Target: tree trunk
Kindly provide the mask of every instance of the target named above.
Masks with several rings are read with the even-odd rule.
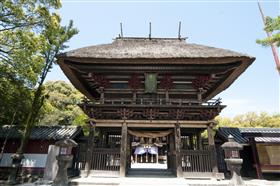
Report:
[[[12,127],[16,113],[16,111],[13,116],[12,121],[10,124],[10,128],[6,136],[1,149],[0,158],[0,164],[3,158],[4,152],[8,138],[12,130]]]

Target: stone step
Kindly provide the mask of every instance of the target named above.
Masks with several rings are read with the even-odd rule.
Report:
[[[90,178],[79,178],[73,179],[69,182],[69,186],[107,186],[112,185],[112,186],[121,184],[120,183],[120,179],[118,178],[101,178],[94,178],[88,177]]]
[[[127,177],[175,177],[175,176],[170,170],[162,169],[130,169],[129,171],[128,169]]]

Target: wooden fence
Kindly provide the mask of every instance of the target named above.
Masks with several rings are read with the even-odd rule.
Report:
[[[120,165],[120,151],[119,149],[101,148],[95,148],[92,154],[92,159],[90,167],[91,171],[92,172],[94,176],[117,176],[119,175]]]
[[[205,174],[205,175],[213,173],[212,172],[212,167],[211,150],[182,150],[182,171],[190,175],[197,175],[197,176]]]

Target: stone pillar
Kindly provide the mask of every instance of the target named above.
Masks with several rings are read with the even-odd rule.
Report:
[[[208,139],[209,149],[210,151],[211,149],[211,160],[213,176],[216,177],[217,172],[218,174],[217,159],[217,155],[215,147],[214,137],[213,130],[213,125],[215,124],[211,123],[207,126]]]
[[[73,158],[73,156],[59,156],[59,155],[55,158],[57,158],[58,164],[58,169],[57,173],[56,178],[55,178],[53,183],[52,186],[68,186],[68,179],[67,170],[69,162],[71,162]]]
[[[127,126],[126,122],[123,122],[122,127],[121,143],[120,156],[120,177],[125,177],[126,173],[127,161]]]
[[[175,145],[176,159],[175,157],[176,161],[175,160],[176,171],[177,177],[183,177],[182,167],[182,163],[181,148],[181,131],[179,123],[178,123],[176,124],[175,125],[174,131],[175,139]]]

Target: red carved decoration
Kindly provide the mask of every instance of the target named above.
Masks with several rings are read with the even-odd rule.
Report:
[[[140,88],[141,86],[141,81],[139,77],[141,75],[137,74],[132,74],[131,78],[128,82],[129,87],[135,91],[135,90]]]
[[[166,76],[165,74],[163,78],[160,82],[160,87],[166,90],[169,90],[173,87],[174,83],[173,85],[173,81],[171,77],[171,76],[166,74]]]
[[[101,87],[106,88],[110,86],[110,82],[109,81],[105,76],[98,74],[90,73],[89,76]]]
[[[199,76],[194,80],[192,82],[193,87],[197,89],[205,87],[207,83],[211,80],[211,76],[209,75],[201,75],[203,76]]]
[[[122,109],[118,109],[117,112],[122,119],[126,119],[130,118],[134,115],[134,111],[132,109],[124,108],[120,108]]]
[[[172,109],[169,111],[169,115],[173,118],[178,120],[179,119],[183,119],[185,117],[186,111],[183,109]]]
[[[212,110],[214,109],[208,110],[210,109],[201,111],[200,115],[201,119],[205,119],[210,120],[215,118],[219,113],[217,110]]]
[[[149,119],[154,119],[158,117],[159,113],[159,109],[153,108],[147,108],[149,109],[145,109],[143,112],[143,116]]]

